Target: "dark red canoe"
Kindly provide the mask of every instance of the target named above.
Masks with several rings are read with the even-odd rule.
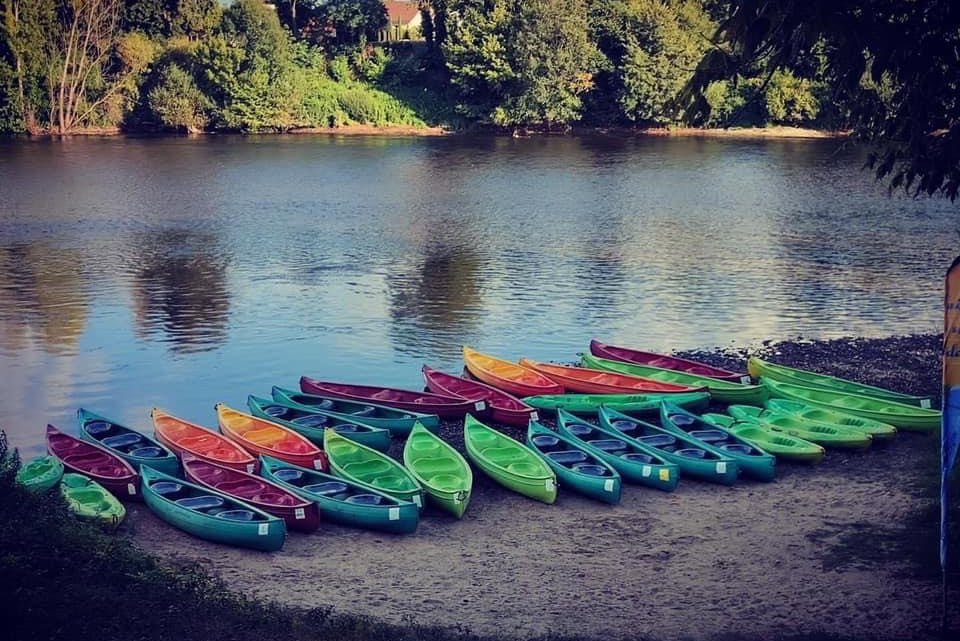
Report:
[[[240,500],[280,518],[284,519],[289,529],[305,532],[312,532],[318,529],[321,521],[318,506],[313,502],[304,500],[295,494],[259,476],[207,461],[187,454],[182,460],[185,477],[189,480]]]
[[[48,453],[61,460],[67,471],[77,473],[91,478],[120,499],[140,499],[140,481],[138,472],[127,462],[106,449],[65,433],[52,425],[47,425],[46,437]]]
[[[749,382],[749,375],[745,373],[739,373],[698,362],[677,357],[604,344],[596,340],[592,340],[590,344],[590,350],[593,355],[599,358],[651,366],[715,378],[721,380],[738,383]]]
[[[358,402],[370,402],[415,412],[434,414],[444,418],[463,418],[467,412],[480,413],[487,409],[485,401],[472,401],[459,397],[382,387],[357,385],[319,381],[303,376],[300,380],[300,386],[303,393],[332,397]]]
[[[422,371],[425,382],[431,392],[464,398],[473,401],[485,401],[489,407],[489,415],[493,421],[511,425],[526,426],[530,420],[538,420],[537,411],[508,393],[483,383],[455,376],[436,370],[424,365]]]

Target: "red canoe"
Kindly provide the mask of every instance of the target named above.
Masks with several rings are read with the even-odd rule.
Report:
[[[596,340],[592,340],[590,344],[590,351],[594,356],[605,359],[651,366],[715,378],[721,380],[738,383],[750,383],[749,376],[745,373],[739,373],[698,362],[677,357],[604,344]]]
[[[120,499],[140,499],[140,481],[138,472],[127,462],[106,449],[79,439],[63,432],[52,425],[48,425],[46,435],[48,452],[62,461],[64,467],[68,470],[91,478]]]
[[[520,365],[535,370],[555,381],[569,391],[586,394],[638,394],[655,393],[659,394],[682,393],[706,391],[705,387],[694,387],[662,382],[645,378],[594,369],[550,364],[521,359]]]
[[[183,457],[182,462],[185,476],[188,480],[243,501],[285,520],[289,529],[305,532],[312,532],[318,529],[320,522],[320,516],[317,504],[303,499],[291,492],[258,476],[197,458],[188,454]]]
[[[308,394],[332,397],[363,403],[369,402],[405,410],[438,415],[443,418],[463,418],[467,412],[484,412],[487,404],[483,401],[472,401],[459,397],[381,387],[334,383],[314,380],[307,377],[301,377],[300,382],[301,391]]]
[[[425,382],[430,391],[445,395],[456,396],[473,401],[485,401],[490,409],[489,415],[493,421],[510,425],[525,426],[532,420],[538,420],[537,411],[508,393],[483,383],[447,374],[424,365],[422,371]]]

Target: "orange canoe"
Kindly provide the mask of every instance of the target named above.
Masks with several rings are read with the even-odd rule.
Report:
[[[323,451],[303,436],[285,427],[238,411],[219,403],[215,407],[221,432],[250,453],[256,455],[266,455],[294,465],[324,471],[328,469],[327,460]]]
[[[470,374],[481,381],[517,396],[551,395],[563,394],[563,388],[551,379],[538,372],[508,361],[502,360],[483,354],[465,346],[463,346],[463,356],[466,367]]]
[[[543,374],[572,392],[588,394],[605,394],[684,393],[706,391],[705,387],[695,387],[662,382],[640,377],[593,369],[542,363],[521,358],[520,365]]]
[[[235,443],[216,432],[174,417],[162,410],[154,408],[151,413],[157,440],[181,457],[187,452],[201,459],[250,473],[256,472],[257,460]]]

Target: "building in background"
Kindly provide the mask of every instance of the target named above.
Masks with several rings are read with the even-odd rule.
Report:
[[[422,18],[417,0],[393,0],[383,2],[387,11],[389,24],[380,34],[380,41],[419,40],[423,39],[422,28]]]

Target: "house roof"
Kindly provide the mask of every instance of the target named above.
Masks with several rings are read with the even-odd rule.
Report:
[[[409,1],[383,1],[387,11],[390,24],[397,24],[408,25],[416,18],[419,12],[418,2]]]

